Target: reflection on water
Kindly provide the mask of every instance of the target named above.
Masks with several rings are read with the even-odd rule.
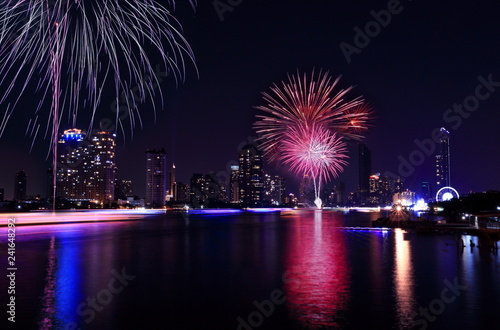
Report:
[[[76,243],[72,241],[72,238],[78,237],[74,230],[62,230],[58,236],[57,245],[55,236],[51,237],[48,254],[48,260],[46,270],[45,286],[43,296],[41,297],[42,305],[41,315],[39,323],[40,329],[63,329],[68,325],[77,320],[76,309],[80,301],[79,293],[79,289],[81,285],[81,276],[79,264],[79,252],[81,247]]]
[[[39,324],[40,329],[45,330],[53,329],[54,324],[55,310],[55,272],[56,268],[55,251],[54,249],[55,245],[55,238],[52,236],[50,243],[50,246],[48,254],[47,275],[45,279],[46,285],[45,283],[44,293],[42,298],[42,309],[40,318],[41,320]]]
[[[270,293],[277,289],[285,293],[286,301],[273,307],[274,312],[265,317],[258,329],[410,329],[412,320],[424,319],[419,308],[428,308],[440,295],[448,282],[468,286],[428,324],[428,329],[478,328],[497,329],[499,324],[498,309],[500,293],[500,258],[497,253],[485,249],[490,243],[476,237],[464,236],[465,248],[456,245],[463,238],[445,234],[420,235],[410,230],[369,230],[365,228],[344,228],[348,226],[363,227],[369,226],[371,214],[344,214],[336,212],[303,210],[284,217],[271,214],[218,217],[190,216],[188,223],[184,217],[170,214],[142,222],[105,223],[20,227],[16,243],[16,254],[23,268],[16,277],[16,302],[23,307],[23,314],[16,323],[20,328],[63,329],[74,322],[77,329],[234,329],[238,327],[237,316],[245,320],[259,311],[254,303],[270,299]],[[114,269],[137,277],[125,289],[99,308],[91,308],[86,297],[97,297],[108,288]],[[7,260],[5,242],[0,242],[0,259]],[[83,303],[84,310],[93,312],[82,316],[77,307]],[[8,287],[7,277],[0,277],[0,287]],[[6,230],[0,228],[0,235],[6,235]]]
[[[394,271],[394,292],[397,303],[396,306],[398,327],[401,329],[408,329],[411,325],[411,321],[416,311],[414,293],[414,281],[413,266],[412,262],[410,241],[406,241],[404,236],[405,231],[401,229],[395,229],[394,233],[395,237]]]
[[[331,221],[325,221],[324,217],[332,217],[334,213],[325,214],[315,210],[313,220],[310,213],[304,213],[293,220],[294,230],[290,237],[289,244],[286,254],[286,268],[288,272],[285,287],[289,307],[292,317],[300,323],[299,327],[306,327],[310,329],[340,327],[343,322],[342,314],[345,310],[349,297],[349,269],[346,254],[346,247],[342,232],[334,228]]]
[[[79,303],[79,289],[82,284],[82,271],[79,264],[81,248],[78,240],[73,240],[79,236],[73,232],[69,232],[63,234],[59,239],[57,258],[56,287],[56,298],[57,318],[58,324],[64,326],[77,319],[76,313],[76,307]]]

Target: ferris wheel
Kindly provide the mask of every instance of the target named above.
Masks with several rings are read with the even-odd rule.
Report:
[[[437,192],[436,196],[436,200],[439,202],[448,201],[454,198],[459,198],[459,193],[454,188],[450,187],[443,187]]]

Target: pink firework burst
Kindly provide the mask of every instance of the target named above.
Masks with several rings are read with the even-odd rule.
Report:
[[[348,156],[345,142],[335,133],[323,126],[314,125],[310,126],[299,125],[290,127],[286,133],[282,143],[282,163],[290,165],[290,170],[300,175],[310,175],[315,180],[319,182],[326,181],[332,177],[338,177],[344,166],[348,164],[346,160]]]
[[[312,75],[303,74],[289,75],[287,81],[283,81],[281,88],[276,85],[271,86],[271,93],[263,93],[263,98],[267,105],[255,107],[265,113],[258,115],[254,127],[260,135],[259,140],[261,149],[269,160],[277,162],[290,166],[290,170],[298,174],[309,174],[313,179],[316,197],[315,203],[321,208],[320,189],[322,183],[339,174],[347,164],[347,153],[343,139],[361,140],[363,132],[367,130],[372,114],[372,108],[365,103],[362,97],[349,97],[352,86],[346,89],[337,89],[340,77],[332,78],[328,72],[316,74],[313,70]]]

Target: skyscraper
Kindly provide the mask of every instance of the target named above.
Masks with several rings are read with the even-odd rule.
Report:
[[[391,204],[393,200],[393,196],[391,188],[391,181],[389,177],[381,176],[379,172],[370,176],[370,185],[369,204],[378,206]]]
[[[343,182],[339,182],[339,184],[334,187],[334,189],[336,197],[336,203],[339,205],[344,205],[345,203],[345,183]]]
[[[299,186],[299,203],[300,203],[306,206],[312,206],[314,202],[315,197],[313,180],[311,180],[311,177],[307,174],[306,173],[303,177]]]
[[[114,200],[116,168],[115,159],[115,134],[104,131],[100,131],[91,136],[92,143],[90,150],[90,164],[92,171],[90,177],[90,196],[91,200],[96,200],[101,202]]]
[[[240,197],[239,170],[239,166],[237,165],[232,165],[231,167],[230,180],[230,203],[234,204],[238,204],[242,201],[240,201]]]
[[[172,167],[170,171],[170,177],[169,194],[171,199],[174,199],[174,195],[175,197],[177,195],[175,191],[176,187],[176,169],[175,164],[172,164]]]
[[[273,175],[265,174],[264,177],[263,202],[273,205],[280,205],[284,204],[285,194],[285,179],[277,175]]]
[[[439,150],[440,154],[436,155],[436,182],[438,190],[443,187],[451,186],[450,169],[450,134],[444,127],[440,131],[441,135],[439,143]]]
[[[190,182],[190,192],[191,198],[190,198],[193,208],[211,207],[215,206],[220,203],[227,201],[227,197],[226,192],[224,185],[220,182],[215,173],[210,173],[206,175],[198,174],[196,173],[192,175]]]
[[[130,197],[134,196],[133,193],[133,182],[130,180],[125,180],[121,179],[123,180],[118,180],[116,181],[115,192],[115,198],[120,200],[124,200],[128,197]]]
[[[166,190],[167,186],[166,181],[166,176],[167,172],[166,165],[166,153],[163,147],[162,150],[150,149],[146,151],[147,158],[146,171],[146,197],[145,202],[147,206],[154,207],[162,207],[165,205],[166,197]]]
[[[371,152],[369,148],[364,144],[360,143],[358,148],[359,164],[358,168],[359,170],[359,190],[361,201],[362,203],[368,198],[369,190],[369,182],[371,174]]]
[[[404,183],[399,176],[394,183],[394,189],[393,194],[402,193],[404,190]]]
[[[429,182],[422,182],[421,187],[420,195],[419,197],[423,199],[427,202],[431,200],[432,199],[432,195],[431,184],[430,186]]]
[[[100,204],[114,200],[116,167],[115,162],[115,135],[111,133],[103,131],[97,132],[88,137],[79,129],[74,128],[64,131],[59,140],[57,174],[57,196],[73,201],[94,201]]]
[[[173,197],[174,201],[179,202],[189,202],[190,200],[190,186],[181,182],[175,182],[175,185],[174,190],[175,194]]]
[[[258,205],[262,203],[263,183],[263,157],[261,151],[254,145],[249,145],[242,147],[239,157],[239,183],[240,199],[245,206]]]
[[[25,200],[26,198],[27,178],[27,174],[23,171],[21,170],[16,173],[15,177],[14,192],[14,200],[19,201]]]

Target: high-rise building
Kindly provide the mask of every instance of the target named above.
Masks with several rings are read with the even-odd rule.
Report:
[[[88,137],[79,129],[74,128],[64,131],[58,142],[57,188],[56,192],[57,196],[74,201],[94,201],[100,204],[114,200],[116,167],[115,162],[115,135],[109,132],[101,131],[95,133]]]
[[[240,194],[239,198],[245,206],[259,205],[262,201],[263,185],[263,157],[261,151],[254,145],[246,145],[241,150],[239,157],[239,188]]]
[[[170,177],[169,194],[171,199],[173,199],[175,198],[173,197],[177,195],[175,191],[176,187],[175,182],[176,184],[176,169],[175,164],[172,164],[172,167],[170,171]]]
[[[116,169],[115,156],[115,134],[104,131],[99,131],[91,136],[90,165],[92,170],[90,178],[90,196],[91,200],[96,200],[100,202],[109,201],[113,201],[114,199]]]
[[[238,165],[233,165],[231,166],[230,179],[230,203],[234,204],[238,204],[241,203],[240,196],[240,190],[239,177],[240,173]]]
[[[377,173],[370,176],[369,184],[370,182],[369,199],[368,197],[369,204],[378,206],[391,204],[393,200],[393,196],[391,186],[391,181],[389,177],[385,177],[380,175],[380,173]]]
[[[431,200],[432,198],[432,193],[431,184],[430,186],[429,182],[422,182],[421,187],[420,195],[419,197],[423,199],[427,202]]]
[[[393,192],[394,194],[401,193],[404,191],[404,182],[400,179],[402,178],[398,177],[395,182],[394,185],[394,190]]]
[[[371,175],[369,179],[369,189],[370,193],[373,193],[379,190],[381,182],[380,177],[380,173],[376,173],[376,174]]]
[[[364,144],[360,143],[358,148],[359,166],[358,165],[359,173],[359,196],[363,203],[368,197],[369,193],[369,182],[371,174],[371,152],[369,148]]]
[[[131,180],[125,180],[121,179],[123,180],[118,180],[116,181],[115,192],[115,199],[122,200],[128,199],[126,198],[134,196],[133,191],[133,184]]]
[[[14,192],[14,200],[18,201],[22,201],[26,199],[27,178],[27,176],[25,172],[21,170],[16,173],[15,177]]]
[[[450,134],[445,128],[441,128],[440,132],[441,134],[439,144],[439,150],[440,154],[436,155],[436,179],[437,189],[451,185],[450,170]]]
[[[195,173],[192,176],[190,182],[190,193],[191,197],[190,200],[194,208],[208,207],[218,203],[227,201],[226,191],[224,185],[221,184],[215,174],[212,173],[205,175]]]
[[[299,186],[299,203],[300,203],[306,206],[312,206],[315,200],[314,183],[310,176],[306,173],[303,177],[301,182]]]
[[[174,201],[179,202],[189,202],[190,200],[190,186],[181,182],[175,182],[174,189],[175,194],[173,197]]]
[[[206,197],[204,193],[205,189],[205,179],[204,175],[198,173],[194,173],[191,177],[190,182],[190,201],[195,208],[200,207],[206,203]]]
[[[263,202],[268,203],[274,205],[279,205],[284,204],[285,194],[285,179],[277,175],[273,175],[265,174],[264,177]]]
[[[345,203],[345,184],[344,182],[340,182],[339,184],[334,187],[335,194],[336,198],[336,204],[340,205],[344,205]]]
[[[164,207],[166,200],[166,191],[167,187],[166,178],[167,171],[166,162],[166,153],[163,147],[161,150],[151,149],[146,151],[147,160],[146,167],[146,197],[145,202],[148,207]]]

